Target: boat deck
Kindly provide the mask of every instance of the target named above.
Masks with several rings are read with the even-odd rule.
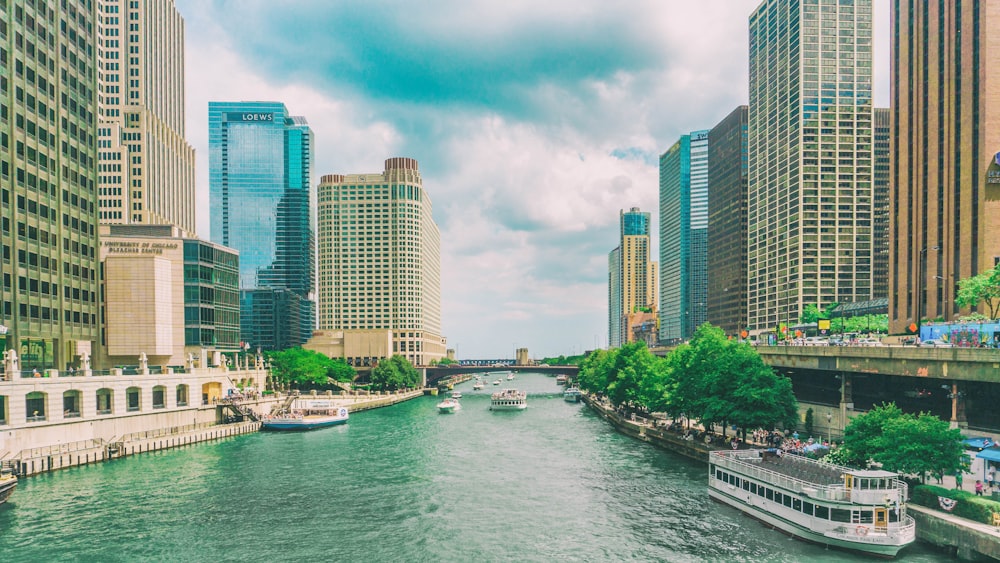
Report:
[[[818,462],[801,456],[785,453],[779,455],[775,452],[764,450],[728,452],[726,457],[733,461],[740,461],[750,465],[775,472],[790,478],[818,485],[838,485],[843,483],[844,468]]]

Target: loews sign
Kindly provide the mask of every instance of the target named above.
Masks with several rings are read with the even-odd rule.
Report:
[[[274,113],[261,113],[239,112],[229,112],[227,115],[227,121],[239,121],[274,122]]]

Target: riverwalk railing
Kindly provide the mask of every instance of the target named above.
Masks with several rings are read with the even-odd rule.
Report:
[[[14,457],[18,459],[34,458],[71,453],[84,450],[99,449],[104,447],[104,441],[100,439],[89,439],[44,447],[23,449]]]
[[[179,426],[176,426],[126,434],[116,441],[123,442],[129,442],[137,440],[163,437],[192,432],[202,429],[218,426],[215,422],[202,423]]]

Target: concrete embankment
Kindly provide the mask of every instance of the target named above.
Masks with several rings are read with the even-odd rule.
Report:
[[[939,512],[928,508],[910,504],[907,509],[916,522],[917,540],[950,552],[960,559],[968,561],[1000,560],[1000,532],[987,525]],[[585,395],[584,400],[591,409],[622,433],[661,448],[707,464],[710,451],[720,449],[695,441],[690,441],[675,433],[653,427],[640,421],[633,421],[620,415],[610,406]]]
[[[351,397],[346,399],[341,396],[337,396],[337,404],[347,407],[351,413],[394,405],[406,401],[422,396],[425,393],[423,389],[409,391],[384,395],[371,395]]]

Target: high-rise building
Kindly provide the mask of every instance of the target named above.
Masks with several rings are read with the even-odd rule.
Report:
[[[873,218],[873,266],[872,275],[873,299],[888,298],[889,254],[889,186],[890,158],[890,110],[886,108],[875,108],[873,116]]]
[[[195,179],[195,157],[193,148],[185,141],[184,23],[172,0],[97,0],[97,56],[99,174],[100,218],[103,224],[173,224],[192,234],[196,227]]]
[[[834,302],[844,303],[869,300],[872,295],[872,45],[872,0],[845,2],[838,0],[764,0],[749,18],[750,98],[748,124],[749,181],[748,246],[748,316],[750,327],[759,332],[797,323],[805,306],[815,304],[821,309]]]
[[[98,72],[95,53],[98,48],[96,30],[98,16],[95,4],[88,0],[49,2],[9,0],[0,2],[0,154],[0,271],[2,275],[0,321],[0,347],[17,352],[21,369],[65,368],[83,353],[92,354],[99,337],[97,152]]]
[[[209,137],[211,240],[239,251],[242,339],[248,346],[271,350],[297,346],[307,341],[315,327],[314,280],[314,236],[310,221],[312,133],[304,118],[290,116],[284,104],[276,102],[209,102]]]
[[[445,357],[446,349],[441,327],[440,234],[432,215],[432,201],[422,183],[417,161],[410,158],[388,158],[382,173],[323,176],[318,188],[318,229],[320,330],[366,332],[381,338],[382,331],[392,330],[393,352],[420,366]]]
[[[954,302],[958,281],[988,271],[1000,260],[1000,165],[995,158],[1000,148],[1000,71],[995,63],[1000,57],[1000,2],[989,0],[968,2],[899,0],[892,3],[892,30],[891,131],[889,293],[890,332],[902,332],[922,319],[953,319],[959,311]]]
[[[644,313],[649,314],[655,313],[657,289],[656,284],[656,262],[651,260],[650,231],[651,227],[650,214],[633,207],[627,212],[621,210],[619,221],[619,245],[609,255],[609,345],[614,348],[635,340],[631,330],[636,315]]]
[[[708,246],[711,250],[707,256],[708,286],[708,321],[732,336],[739,335],[747,326],[747,184],[747,132],[748,106],[739,106],[711,130],[708,157],[708,181],[711,191],[708,203]]]
[[[697,327],[707,321],[707,243],[709,186],[708,181],[708,157],[709,131],[697,131],[682,137],[660,157],[659,181],[660,217],[660,340],[666,344],[688,339]]]

